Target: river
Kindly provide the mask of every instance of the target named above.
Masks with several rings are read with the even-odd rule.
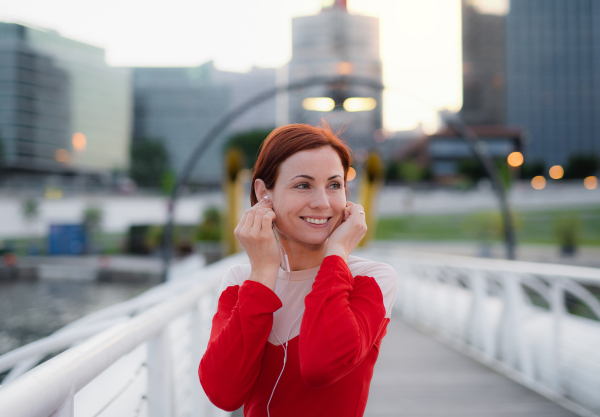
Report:
[[[55,331],[81,317],[106,307],[134,297],[155,285],[151,283],[142,284],[104,283],[88,282],[84,283],[63,281],[51,282],[37,281],[39,282],[0,282],[0,354],[4,353],[49,335]]]

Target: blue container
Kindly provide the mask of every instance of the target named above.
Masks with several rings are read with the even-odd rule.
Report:
[[[84,251],[86,246],[86,233],[83,225],[77,224],[54,224],[50,226],[50,230],[48,238],[48,253],[51,255],[79,255],[85,252]]]

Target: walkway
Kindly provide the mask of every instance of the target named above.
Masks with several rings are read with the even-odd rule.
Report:
[[[472,416],[483,417],[570,417],[575,415],[554,403],[471,359],[410,327],[397,318],[393,318],[388,327],[388,332],[384,339],[372,382],[365,417],[401,416],[406,417],[468,417]]]

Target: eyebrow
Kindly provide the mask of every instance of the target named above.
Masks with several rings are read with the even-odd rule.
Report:
[[[299,177],[304,178],[311,180],[315,180],[316,179],[308,175],[302,174],[301,174],[292,178],[290,181],[294,179]],[[340,177],[341,179],[341,175],[337,174],[327,179],[327,181],[329,181],[337,177]]]

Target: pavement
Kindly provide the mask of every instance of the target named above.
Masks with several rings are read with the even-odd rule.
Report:
[[[407,325],[398,318],[392,317],[383,340],[379,357],[374,370],[365,417],[538,417],[572,417],[576,415],[536,393]]]

